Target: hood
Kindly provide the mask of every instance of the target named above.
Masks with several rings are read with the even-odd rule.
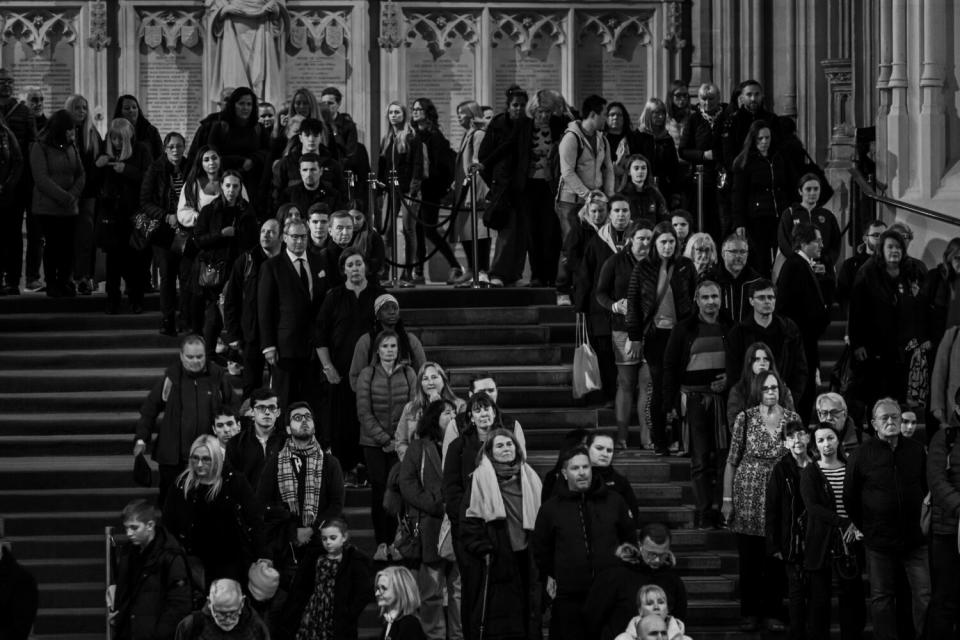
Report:
[[[619,252],[623,247],[629,244],[625,241],[623,246],[619,247],[618,248],[614,240],[612,226],[608,220],[598,231],[598,235],[603,242],[610,248],[613,253]]]

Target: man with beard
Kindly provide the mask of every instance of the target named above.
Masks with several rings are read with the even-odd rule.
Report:
[[[844,261],[838,272],[837,279],[836,298],[845,313],[847,309],[857,274],[862,266],[866,263],[869,258],[877,254],[878,242],[880,237],[888,226],[881,220],[873,220],[866,226],[862,238],[863,242],[857,246],[855,254]]]
[[[243,398],[249,397],[250,392],[262,385],[265,359],[260,347],[258,320],[257,291],[260,271],[265,261],[279,254],[281,248],[279,222],[273,217],[261,224],[259,246],[245,252],[234,262],[229,279],[224,289],[223,310],[225,329],[228,343],[231,347],[240,349],[243,355]]]
[[[291,577],[306,547],[321,545],[318,533],[323,522],[341,515],[345,499],[343,475],[339,462],[332,454],[323,452],[317,440],[313,414],[308,403],[296,402],[289,407],[286,432],[289,436],[282,448],[268,460],[259,483],[258,499],[265,507],[265,531],[275,564],[282,575]]]
[[[207,603],[201,610],[194,612],[183,619],[177,627],[175,640],[191,640],[201,638],[215,638],[245,640],[269,640],[270,636],[268,629],[260,617],[247,601],[238,582],[231,579],[218,579],[211,584]]]
[[[259,388],[250,395],[250,405],[254,415],[253,424],[231,439],[225,448],[226,459],[232,469],[245,477],[250,487],[256,490],[266,463],[281,449],[286,437],[281,429],[276,428],[276,422],[281,412],[276,392],[269,388]]]
[[[535,560],[541,575],[546,578],[546,592],[554,600],[549,635],[554,640],[581,640],[595,637],[600,630],[587,630],[587,618],[583,606],[595,576],[603,570],[617,565],[616,549],[623,543],[637,544],[637,531],[626,504],[617,492],[609,491],[603,483],[594,481],[588,451],[582,447],[576,447],[561,455],[562,474],[566,484],[560,487],[558,494],[544,503],[537,517],[532,543]]]
[[[211,433],[214,417],[222,405],[231,405],[232,390],[224,370],[214,363],[207,362],[204,341],[200,336],[191,333],[181,340],[179,361],[167,368],[163,376],[154,386],[140,408],[140,416],[136,430],[136,440],[133,455],[137,456],[145,451],[153,433],[157,434],[150,456],[159,466],[159,504],[165,504],[166,492],[186,466],[191,446],[198,436]],[[164,416],[158,425],[157,418],[161,412]]]
[[[723,243],[721,250],[721,262],[712,268],[704,278],[716,281],[721,293],[721,310],[728,314],[734,323],[741,322],[753,314],[753,310],[749,302],[751,286],[760,280],[760,276],[747,262],[749,252],[747,239],[732,233]]]
[[[704,84],[699,87],[698,94],[699,101],[698,108],[693,109],[682,131],[678,149],[681,158],[691,165],[703,165],[703,213],[704,229],[699,230],[708,233],[717,241],[731,231],[729,216],[721,219],[720,214],[728,212],[718,209],[718,170],[722,168],[720,161],[722,157],[720,129],[720,117],[726,105],[722,102],[719,88],[712,84]]]

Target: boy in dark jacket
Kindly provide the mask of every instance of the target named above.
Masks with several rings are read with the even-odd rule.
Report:
[[[605,197],[596,196],[588,200],[579,213],[577,220],[579,224],[572,226],[563,243],[557,281],[558,305],[563,306],[568,306],[572,304],[570,296],[572,289],[572,280],[577,271],[584,256],[588,244],[597,234],[601,226],[605,223],[607,215],[607,202]]]
[[[790,624],[789,639],[802,640],[805,636],[805,623],[809,596],[804,575],[804,544],[806,517],[806,509],[800,493],[800,479],[801,469],[811,462],[808,450],[810,436],[801,422],[789,422],[780,433],[786,452],[773,469],[768,482],[766,508],[767,552],[783,561],[787,576],[788,586]]]
[[[112,600],[110,621],[116,640],[171,640],[181,619],[191,612],[192,604],[192,586],[184,552],[174,536],[168,534],[160,524],[158,509],[146,500],[140,499],[127,504],[122,513],[123,525],[130,542],[120,547],[117,552],[116,583],[108,594],[108,600]]]

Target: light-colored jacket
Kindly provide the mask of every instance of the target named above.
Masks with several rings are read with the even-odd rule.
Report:
[[[569,124],[559,144],[560,183],[557,197],[560,202],[579,202],[584,200],[591,191],[600,190],[609,195],[614,192],[614,171],[611,158],[611,154],[606,138],[598,131],[593,138],[596,146],[595,152],[579,120]]]
[[[938,347],[931,377],[931,395],[930,408],[933,413],[939,409],[944,413],[942,419],[945,423],[953,413],[955,395],[960,385],[960,338],[960,326],[955,326],[947,329]]]
[[[85,175],[79,152],[74,144],[59,147],[40,139],[31,145],[29,154],[34,186],[31,212],[37,215],[64,216],[78,216],[78,202],[85,183]]]

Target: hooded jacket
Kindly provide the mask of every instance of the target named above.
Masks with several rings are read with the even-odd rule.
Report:
[[[613,566],[603,571],[593,583],[583,606],[589,628],[598,631],[600,640],[611,640],[623,631],[637,612],[636,600],[639,589],[644,585],[653,584],[661,587],[666,594],[669,613],[681,619],[686,618],[688,605],[686,588],[676,569],[676,560],[671,552],[669,562],[655,570],[644,562],[637,546],[624,544],[616,549]]]
[[[643,339],[651,315],[656,312],[657,300],[657,289],[661,259],[656,256],[656,248],[651,246],[651,254],[637,263],[630,278],[628,288],[628,309],[626,325],[630,340],[636,341]],[[696,313],[693,298],[696,282],[696,268],[691,260],[682,256],[670,258],[673,265],[673,270],[669,285],[672,289],[676,314],[677,323],[681,322]]]
[[[214,415],[217,410],[232,403],[232,388],[223,369],[211,361],[198,373],[187,372],[178,361],[166,370],[163,376],[154,386],[140,408],[140,418],[137,426],[136,437],[149,445],[151,433],[157,431],[157,438],[150,455],[156,463],[167,465],[178,465],[186,461],[193,441],[200,435],[211,433]],[[160,424],[156,426],[156,418],[162,411],[163,417]]]
[[[624,249],[615,255],[607,259],[602,266],[597,281],[595,297],[598,302],[609,314],[611,331],[626,331],[626,315],[612,312],[613,304],[627,297],[630,277],[637,262],[628,244]]]
[[[721,309],[727,312],[734,323],[739,323],[752,316],[753,310],[749,303],[750,289],[761,277],[751,266],[745,265],[741,272],[736,276],[729,272],[723,263],[719,263],[706,272],[702,279],[714,281],[720,286],[721,300]]]
[[[591,191],[598,190],[611,195],[614,190],[614,173],[610,150],[605,136],[599,131],[594,134],[592,143],[583,129],[580,121],[574,121],[569,124],[559,144],[560,173],[561,177],[557,197],[560,202],[579,202],[584,200]]]
[[[537,517],[532,544],[535,561],[542,576],[553,577],[556,581],[558,597],[580,597],[586,595],[592,583],[602,570],[616,566],[618,561],[614,553],[619,545],[626,542],[636,543],[637,532],[627,506],[619,494],[608,489],[598,476],[594,478],[587,492],[574,492],[565,485],[560,486],[555,496],[543,504]]]
[[[617,245],[612,225],[608,222],[599,229],[596,235],[588,241],[578,268],[574,275],[573,301],[575,309],[579,312],[588,314],[588,320],[594,336],[605,336],[610,334],[610,315],[597,299],[596,288],[602,265],[623,247],[623,243],[627,241],[625,231],[621,233],[621,246]]]
[[[192,586],[184,552],[174,536],[170,535],[162,526],[157,526],[155,539],[142,551],[132,544],[121,546],[117,559],[116,624],[113,630],[115,638],[119,640],[172,640],[179,621],[190,612],[192,603]]]
[[[357,404],[357,413],[361,424],[360,435],[360,446],[382,447],[391,442],[405,404],[413,399],[418,389],[416,374],[410,366],[399,364],[388,375],[377,357],[375,363],[364,368],[358,377],[356,390]]]
[[[668,210],[665,198],[657,187],[653,186],[648,179],[642,188],[638,188],[631,180],[627,180],[620,189],[620,193],[626,197],[630,206],[631,216],[631,223],[640,220],[646,220],[653,225],[668,219]]]

